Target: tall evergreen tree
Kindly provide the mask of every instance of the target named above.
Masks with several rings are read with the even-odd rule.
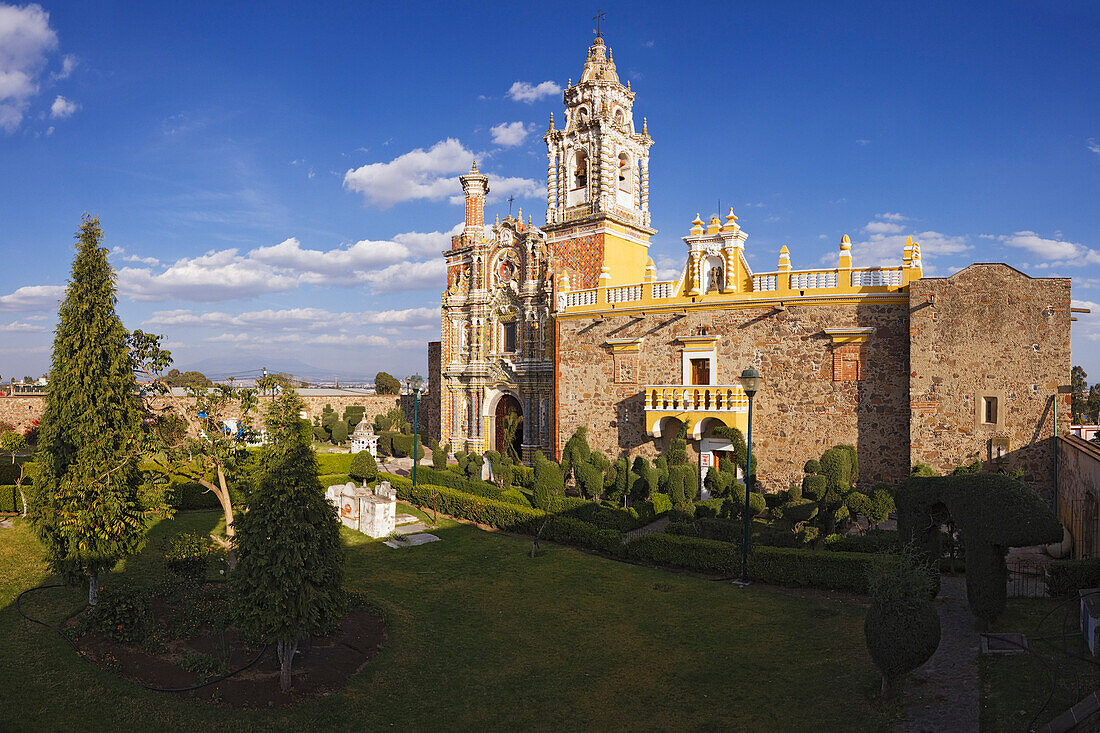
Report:
[[[107,250],[100,246],[103,236],[98,219],[85,215],[77,235],[77,253],[56,329],[45,409],[40,424],[36,459],[38,475],[33,485],[32,522],[46,550],[49,566],[70,582],[89,581],[89,606],[97,603],[98,575],[113,568],[121,558],[139,551],[145,541],[146,521],[139,497],[140,476],[138,465],[142,435],[142,420],[132,361],[127,346],[128,333],[116,313],[115,275],[107,259]]]
[[[282,690],[290,689],[293,658],[300,639],[329,629],[346,611],[346,599],[342,590],[343,556],[335,507],[325,499],[324,490],[317,477],[317,465],[308,425],[298,417],[305,404],[294,391],[276,395],[267,415],[267,430],[271,442],[264,457],[262,472],[247,513],[237,519],[238,565],[232,577],[236,615],[241,629],[278,645]]]

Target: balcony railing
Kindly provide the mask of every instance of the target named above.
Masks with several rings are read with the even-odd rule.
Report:
[[[748,412],[748,399],[740,385],[650,385],[645,387],[645,410],[667,412],[714,412],[719,413]]]

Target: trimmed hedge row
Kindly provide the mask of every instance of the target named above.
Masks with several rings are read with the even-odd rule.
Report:
[[[23,504],[19,492],[14,484],[10,485],[0,485],[0,512],[17,512],[21,513],[23,510]],[[25,486],[24,491],[28,491]]]
[[[318,473],[322,475],[331,474],[346,474],[349,472],[353,458],[353,454],[344,454],[320,453],[316,455],[318,469]]]
[[[785,586],[806,587],[845,591],[867,594],[869,572],[874,568],[881,568],[897,561],[897,557],[893,555],[843,552],[828,552],[791,548],[765,547],[753,548],[749,560],[749,577],[762,582]]]
[[[670,522],[665,529],[665,533],[731,543],[741,546],[744,532],[743,524],[739,522],[706,517],[696,519],[690,522]]]
[[[349,482],[355,482],[358,486],[359,482],[353,480],[348,474],[344,473],[345,474],[331,474],[321,475],[318,477],[321,484],[326,487],[339,484],[343,485]]]
[[[739,566],[740,558],[740,549],[729,543],[667,534],[653,533],[635,537],[628,541],[622,551],[623,556],[629,559],[650,562],[660,565],[683,568],[700,572],[715,573],[729,573]]]
[[[402,500],[420,507],[433,507],[450,516],[512,531],[530,533],[534,521],[544,516],[543,512],[531,508],[468,493],[444,486],[418,483],[414,490],[411,480],[391,474],[381,473],[397,491],[397,496]]]
[[[546,539],[563,544],[578,546],[614,554],[621,550],[623,536],[620,531],[613,529],[600,529],[587,522],[574,518],[562,516],[551,516],[540,536]]]
[[[512,465],[512,483],[517,486],[527,489],[532,489],[534,485],[534,469],[524,465]]]
[[[1055,560],[1051,562],[1048,571],[1047,583],[1049,595],[1056,597],[1063,596],[1085,588],[1094,588],[1100,585],[1100,558],[1092,558],[1076,560]]]
[[[851,534],[847,535],[828,535],[825,539],[824,544],[825,550],[836,551],[872,553],[897,551],[900,544],[897,531],[893,530],[869,530],[866,534],[860,535]]]
[[[531,507],[530,501],[520,493],[501,489],[494,484],[479,480],[472,480],[448,470],[441,471],[425,466],[418,466],[417,484],[423,483],[451,488],[466,493],[515,504],[526,507]]]

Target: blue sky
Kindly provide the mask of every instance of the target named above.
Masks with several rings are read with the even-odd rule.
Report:
[[[66,283],[81,212],[99,215],[120,278],[119,310],[128,327],[164,333],[180,367],[216,357],[252,370],[288,358],[340,372],[425,371],[425,342],[438,338],[438,306],[448,234],[462,217],[457,178],[475,154],[494,191],[487,216],[508,212],[507,194],[539,223],[545,218],[545,149],[540,137],[552,112],[561,120],[561,86],[580,75],[596,8],[587,4],[351,3],[129,3],[5,4],[0,0],[0,372],[4,379],[46,371],[59,291]],[[880,2],[606,3],[605,38],[654,140],[650,169],[655,258],[664,274],[678,268],[691,220],[732,204],[749,236],[746,253],[755,270],[774,270],[780,245],[789,245],[795,269],[834,263],[841,234],[852,236],[856,265],[899,261],[905,235],[918,236],[927,275],[946,275],[974,261],[1004,261],[1036,276],[1073,276],[1076,304],[1095,309],[1074,324],[1073,360],[1100,377],[1100,146],[1100,6],[1091,2]]]

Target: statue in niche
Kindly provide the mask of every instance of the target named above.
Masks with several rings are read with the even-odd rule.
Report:
[[[716,265],[716,266],[711,267],[709,271],[706,292],[712,292],[714,291],[721,292],[723,287],[723,272],[721,267]]]

